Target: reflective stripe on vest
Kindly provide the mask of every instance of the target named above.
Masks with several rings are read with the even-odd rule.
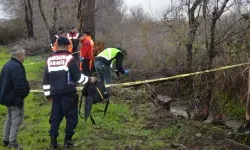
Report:
[[[71,55],[56,55],[49,57],[47,61],[48,69],[49,74],[50,72],[64,70],[64,71],[68,71],[68,64],[73,58],[73,56]]]
[[[68,38],[72,40],[73,39],[78,39],[79,33],[76,33],[73,37],[72,35],[71,37],[69,33],[67,33]]]

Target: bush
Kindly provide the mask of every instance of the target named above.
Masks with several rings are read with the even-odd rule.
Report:
[[[25,26],[24,22],[20,19],[16,18],[18,19],[10,20],[6,20],[4,19],[0,20],[0,43],[1,45],[5,45],[17,40],[18,40],[24,37],[25,36],[23,31],[25,30]]]
[[[23,39],[18,41],[14,43],[13,44],[13,45],[18,44],[18,45],[22,45],[26,51],[27,56],[28,55],[32,55],[31,56],[41,53],[44,53],[51,50],[50,45],[46,42],[38,40],[32,39]]]

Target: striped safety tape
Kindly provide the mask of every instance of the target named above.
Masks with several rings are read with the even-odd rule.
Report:
[[[250,64],[248,63],[242,63],[240,64],[239,64],[228,66],[221,67],[207,70],[196,72],[184,74],[177,75],[164,78],[161,78],[149,80],[139,81],[123,83],[115,84],[109,84],[105,86],[107,87],[124,87],[140,85],[148,83],[152,83],[161,81],[165,81],[173,79],[182,78],[190,76],[199,75],[201,74],[213,72],[225,70],[242,66]],[[36,90],[32,90],[29,92],[37,93],[41,93],[44,91],[41,89],[34,89]],[[82,90],[82,87],[77,87],[77,90]]]

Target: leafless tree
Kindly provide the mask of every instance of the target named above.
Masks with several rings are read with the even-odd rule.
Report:
[[[190,71],[192,70],[191,67],[192,69],[193,51],[193,43],[195,39],[196,31],[199,25],[199,23],[197,19],[198,17],[195,16],[195,12],[197,8],[202,2],[202,0],[195,0],[195,1],[190,8],[191,2],[190,0],[188,2],[188,8],[189,24],[189,29],[187,41],[186,47],[187,55],[187,66]]]
[[[34,38],[35,34],[34,36],[33,20],[33,0],[23,0],[24,7],[25,13],[25,20],[27,28],[28,33],[28,37],[30,38]]]
[[[46,27],[49,32],[50,30],[50,29],[48,21],[44,13],[42,6],[42,0],[38,0],[39,9],[43,20]]]
[[[142,7],[138,6],[136,6],[129,9],[129,10],[131,14],[132,20],[136,22],[140,22],[144,20],[145,18],[145,12],[144,12]]]
[[[220,18],[224,11],[229,0],[224,0],[220,8],[216,7],[218,6],[218,0],[217,2],[217,6],[214,6],[214,9],[212,13],[211,23],[210,30],[210,40],[208,52],[208,69],[212,69],[213,67],[213,61],[216,54],[215,53],[215,42],[216,28],[216,24],[219,18]],[[212,82],[209,82],[208,86],[207,99],[208,100],[207,105],[209,109],[210,106],[210,102],[212,98],[213,84]],[[214,73],[211,73],[209,76],[210,81],[212,81],[214,78]]]
[[[58,14],[57,10],[59,5],[59,0],[54,0],[53,9],[53,24],[50,32],[55,32],[56,30],[56,25],[58,17],[57,14],[58,16],[57,12]]]

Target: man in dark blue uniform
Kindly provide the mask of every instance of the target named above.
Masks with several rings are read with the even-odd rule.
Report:
[[[84,84],[88,82],[94,82],[97,80],[93,77],[88,77],[82,74],[81,73],[77,61],[67,50],[69,44],[70,46],[70,41],[65,37],[59,37],[57,42],[58,46],[58,49],[55,54],[48,58],[46,67],[44,75],[43,84],[44,94],[48,100],[52,101],[52,107],[50,119],[49,121],[51,126],[49,133],[51,138],[51,148],[58,149],[57,139],[59,126],[64,116],[66,119],[66,125],[65,134],[64,147],[67,148],[73,145],[72,141],[72,137],[75,131],[78,121],[78,97],[76,87],[76,83]]]

